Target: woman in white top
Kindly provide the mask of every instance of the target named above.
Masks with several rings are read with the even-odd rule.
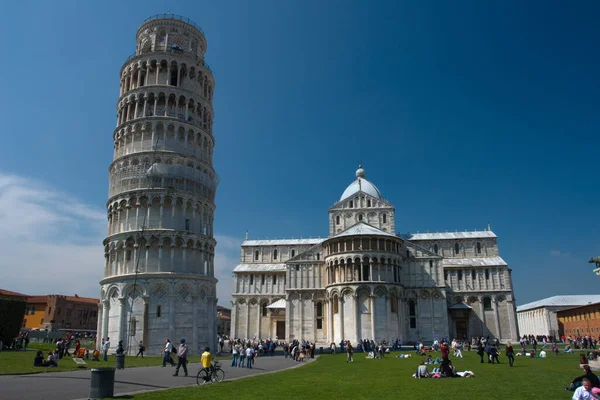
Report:
[[[240,345],[236,342],[233,347],[232,350],[232,360],[231,367],[237,367],[239,357],[240,349]]]

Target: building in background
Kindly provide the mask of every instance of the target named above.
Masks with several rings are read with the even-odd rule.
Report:
[[[220,306],[217,306],[217,319],[218,317],[217,331],[218,335],[223,336],[230,336],[231,330],[231,309]]]
[[[517,316],[520,335],[551,336],[557,338],[567,334],[561,326],[558,319],[557,312],[576,307],[600,302],[600,295],[570,295],[565,296],[555,296],[518,306],[517,309]],[[573,330],[573,327],[568,328]]]
[[[480,231],[435,233],[396,234],[395,208],[367,178],[365,171],[359,166],[355,180],[345,190],[338,201],[329,210],[329,238],[254,240],[245,239],[241,247],[241,262],[234,270],[231,336],[238,338],[276,338],[288,341],[295,339],[327,344],[347,339],[353,343],[365,339],[390,342],[398,337],[405,342],[447,337],[465,339],[474,336],[489,336],[505,341],[517,339],[518,335],[510,268],[499,254],[497,238],[490,228]]]
[[[114,151],[113,160],[109,166],[109,192],[107,204],[108,233],[104,243],[104,278],[100,281],[102,305],[97,337],[110,337],[113,349],[121,339],[127,344],[128,351],[135,350],[142,339],[148,353],[159,354],[166,338],[185,338],[192,354],[196,354],[205,346],[216,347],[217,328],[216,307],[216,280],[214,276],[214,254],[216,242],[213,236],[214,200],[219,179],[212,165],[214,148],[212,103],[215,79],[204,58],[208,43],[202,30],[189,19],[169,14],[162,14],[146,19],[136,32],[136,52],[126,59],[119,73],[120,92],[117,104],[117,123],[112,135]]]
[[[76,294],[74,296],[56,295],[46,295],[32,296],[0,289],[0,298],[6,298],[20,300],[24,300],[26,304],[25,312],[23,318],[22,328],[33,329],[45,329],[50,331],[61,329],[86,330],[91,332],[96,330],[98,314],[99,299],[95,298],[91,298],[81,297]]]
[[[600,303],[593,303],[582,306],[570,308],[558,311],[557,316],[560,335],[573,338],[577,337],[587,336],[599,338],[600,334]]]

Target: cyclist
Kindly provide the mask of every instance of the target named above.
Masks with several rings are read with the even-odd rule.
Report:
[[[207,345],[204,349],[204,351],[201,356],[201,361],[203,368],[207,371],[208,375],[208,379],[211,379],[210,378],[214,372],[214,367],[212,364],[212,356],[210,352],[210,349]]]

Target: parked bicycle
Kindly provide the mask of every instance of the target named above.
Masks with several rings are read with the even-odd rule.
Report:
[[[221,365],[216,361],[215,361],[212,368],[201,368],[197,375],[197,385],[203,385],[208,382],[221,382],[224,380],[225,374],[223,370],[221,369]]]

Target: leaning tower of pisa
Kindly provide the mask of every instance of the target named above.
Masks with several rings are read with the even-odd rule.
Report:
[[[193,355],[204,346],[216,347],[216,280],[214,276],[214,255],[213,220],[218,179],[212,164],[214,144],[212,99],[215,82],[210,68],[204,60],[207,44],[203,31],[192,21],[176,15],[164,14],[147,18],[136,33],[136,51],[124,63],[120,71],[120,90],[117,106],[117,123],[113,134],[114,156],[109,168],[109,194],[107,204],[108,230],[104,243],[105,258],[104,277],[101,281],[101,301],[98,322],[98,347],[102,338],[110,337],[112,349],[120,339],[128,346],[128,352],[135,352],[141,340],[150,354],[159,354],[166,337],[175,344],[184,337]]]

